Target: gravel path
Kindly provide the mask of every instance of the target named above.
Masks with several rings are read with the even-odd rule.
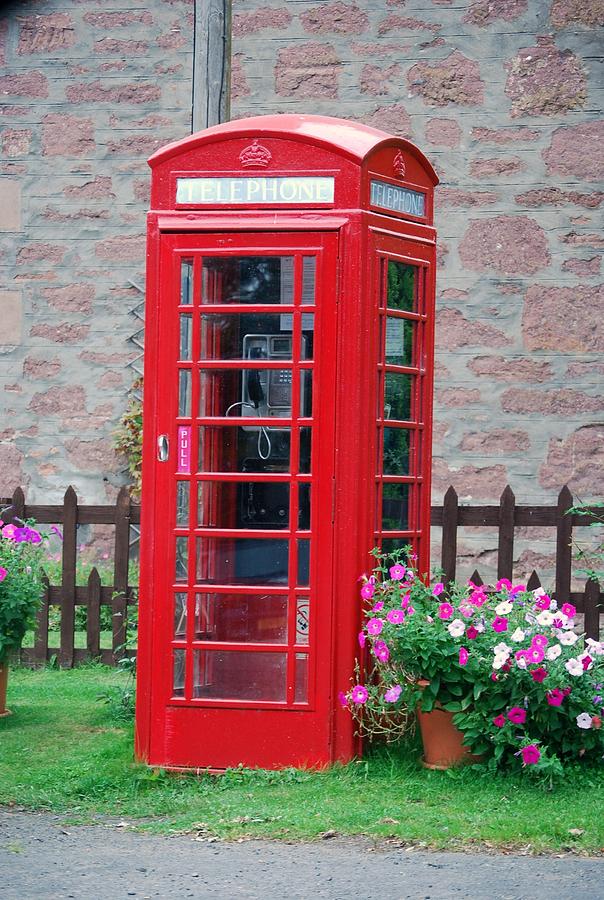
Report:
[[[110,823],[87,826],[66,825],[63,816],[0,809],[0,896],[5,900],[84,900],[166,898],[219,898],[223,900],[308,900],[313,897],[334,900],[452,900],[553,900],[595,900],[604,896],[604,860],[567,856],[562,858],[518,856],[497,854],[431,852],[375,846],[368,839],[333,839],[311,844],[258,841],[201,843],[189,835],[164,837],[137,833]]]

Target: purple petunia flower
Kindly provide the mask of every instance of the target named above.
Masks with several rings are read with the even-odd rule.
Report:
[[[358,705],[362,705],[367,701],[368,697],[368,691],[364,686],[360,685],[356,685],[352,690],[351,694],[351,698],[352,702]]]
[[[399,564],[394,564],[389,570],[390,578],[394,580],[400,580],[404,578],[406,571],[405,567]]]
[[[371,635],[376,636],[380,634],[383,628],[384,622],[381,618],[374,617],[369,620],[366,625],[367,632]]]
[[[403,688],[399,685],[394,685],[387,690],[384,695],[384,699],[388,702],[396,702],[399,698]]]
[[[403,622],[405,617],[405,612],[401,609],[393,609],[387,612],[386,619],[392,624],[399,624]]]

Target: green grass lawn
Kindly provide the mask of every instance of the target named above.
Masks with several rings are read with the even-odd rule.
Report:
[[[98,665],[68,671],[13,669],[10,674],[8,704],[14,715],[0,720],[0,803],[68,813],[71,821],[89,821],[95,816],[112,816],[154,832],[197,831],[203,836],[313,839],[330,830],[345,835],[366,835],[450,849],[472,846],[503,847],[530,851],[604,853],[604,772],[592,769],[580,771],[550,792],[520,776],[491,776],[475,768],[446,772],[427,771],[419,765],[417,745],[375,751],[369,758],[320,772],[286,770],[279,772],[232,770],[221,776],[178,776],[150,770],[133,762],[133,723],[120,721],[115,706],[98,701],[99,695],[119,691],[126,683],[127,675]]]

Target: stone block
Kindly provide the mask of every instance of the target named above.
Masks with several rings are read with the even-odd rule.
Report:
[[[21,231],[21,186],[19,182],[13,179],[5,178],[0,178],[0,232],[17,232]]]
[[[0,345],[5,346],[15,346],[20,345],[22,340],[23,322],[22,297],[20,291],[0,291],[0,319],[2,323],[0,331]]]

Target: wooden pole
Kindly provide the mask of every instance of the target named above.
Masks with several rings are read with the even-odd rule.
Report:
[[[230,111],[231,0],[195,0],[195,10],[192,105],[192,133],[230,119]]]

